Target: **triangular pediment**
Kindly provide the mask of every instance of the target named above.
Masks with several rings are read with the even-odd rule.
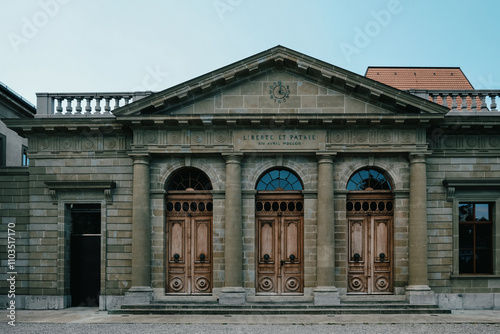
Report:
[[[114,111],[116,118],[141,118],[170,117],[192,115],[223,117],[259,115],[287,115],[292,114],[309,115],[313,114],[347,116],[359,115],[363,116],[400,116],[409,115],[421,118],[443,116],[448,112],[447,108],[421,98],[281,46],[276,47],[168,89],[151,95]]]

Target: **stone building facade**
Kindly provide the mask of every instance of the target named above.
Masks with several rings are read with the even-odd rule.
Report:
[[[19,308],[62,308],[74,305],[98,305],[102,309],[114,309],[123,304],[166,301],[181,297],[199,301],[215,300],[224,305],[244,304],[252,301],[297,300],[322,305],[339,305],[348,295],[403,295],[413,304],[437,304],[443,308],[500,309],[500,119],[493,93],[490,105],[469,111],[432,102],[421,92],[411,94],[279,46],[166,90],[152,94],[39,94],[37,117],[29,120],[5,120],[6,125],[29,139],[30,169],[1,180],[2,189],[22,188],[22,196],[2,197],[2,231],[9,225],[16,228],[16,292]],[[16,204],[29,205],[29,219],[17,220]],[[2,299],[6,300],[6,274],[2,273]],[[8,264],[8,254],[2,252],[2,263]]]

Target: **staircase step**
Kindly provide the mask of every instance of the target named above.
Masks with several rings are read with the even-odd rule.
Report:
[[[216,296],[199,296],[195,299],[189,296],[165,296],[147,305],[122,305],[120,309],[107,311],[111,314],[130,314],[201,315],[259,315],[328,314],[448,314],[452,311],[439,309],[437,305],[417,305],[409,304],[405,295],[343,295],[341,299],[341,305],[330,306],[314,305],[314,300],[312,296],[268,296],[248,296],[246,305],[228,306],[220,305]]]
[[[349,295],[341,297],[341,303],[358,304],[374,303],[381,304],[387,303],[394,304],[408,304],[407,296],[403,295],[380,295],[376,296],[372,295]]]
[[[122,309],[126,310],[143,309],[163,309],[168,310],[173,309],[178,310],[201,309],[209,310],[216,309],[260,309],[264,310],[273,309],[280,309],[284,310],[289,309],[297,309],[301,310],[308,309],[312,310],[333,309],[371,309],[375,308],[383,310],[392,309],[420,309],[424,308],[429,309],[438,308],[438,305],[420,305],[400,304],[396,303],[392,304],[388,303],[380,304],[373,303],[359,304],[344,304],[333,306],[327,306],[308,304],[287,304],[269,305],[251,304],[232,306],[224,306],[216,304],[176,304],[154,303],[149,305],[122,305]]]
[[[170,315],[262,315],[283,315],[306,314],[385,314],[448,314],[452,311],[428,307],[413,307],[409,308],[403,307],[386,308],[372,307],[368,308],[340,307],[330,307],[326,308],[320,307],[296,308],[261,308],[239,307],[224,307],[202,308],[159,308],[144,307],[140,308],[136,308],[112,310],[107,311],[110,314],[147,314]]]

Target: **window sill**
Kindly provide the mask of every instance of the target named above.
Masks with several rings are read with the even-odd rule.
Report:
[[[451,275],[451,279],[499,279],[500,277],[500,275],[492,274],[491,275],[483,274],[473,275],[466,274],[462,275]]]

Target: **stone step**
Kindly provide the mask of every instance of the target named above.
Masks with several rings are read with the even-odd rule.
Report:
[[[376,303],[354,304],[347,303],[334,306],[328,306],[309,304],[288,304],[266,305],[249,303],[244,305],[226,306],[215,304],[185,304],[163,303],[155,303],[157,302],[147,305],[122,305],[121,309],[127,310],[142,309],[163,309],[167,310],[172,309],[186,310],[193,309],[203,309],[207,310],[220,309],[239,309],[243,310],[260,309],[264,310],[271,309],[292,309],[307,310],[342,309],[367,309],[371,308],[388,309],[433,309],[439,307],[436,305],[416,305],[397,303],[386,303],[380,304]]]
[[[382,304],[386,303],[397,304],[407,304],[408,302],[406,295],[349,295],[341,297],[341,303],[356,304],[375,303]]]
[[[116,310],[109,310],[108,314],[136,314],[179,315],[272,315],[315,314],[448,314],[452,312],[448,310],[443,310],[436,307],[399,307],[367,307],[346,307],[342,306],[334,307],[301,307],[287,308],[279,307],[269,308],[242,306],[243,307],[221,307],[221,306],[209,308],[205,307],[201,308],[185,308],[151,307],[144,305],[140,307],[124,308]]]
[[[254,296],[247,296],[246,300],[248,304],[266,304],[266,305],[270,304],[274,305],[279,304],[311,304],[315,301],[313,296]]]
[[[218,298],[214,296],[197,296],[195,299],[191,296],[164,296],[154,300],[153,304],[184,304],[195,305],[199,304],[204,305],[218,305],[219,303]]]

